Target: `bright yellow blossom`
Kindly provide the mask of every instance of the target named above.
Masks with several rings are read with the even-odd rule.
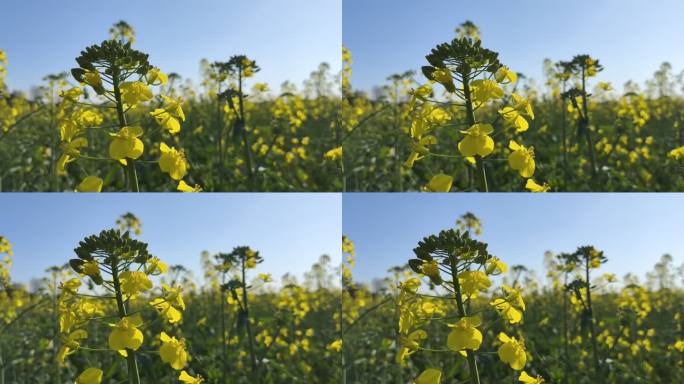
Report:
[[[103,184],[103,180],[96,176],[88,176],[82,180],[80,184],[76,187],[75,192],[101,192]]]
[[[119,277],[120,279],[121,290],[123,294],[128,295],[134,295],[138,293],[146,291],[152,288],[152,283],[144,272],[138,271],[126,271],[121,273]]]
[[[90,367],[81,373],[76,379],[75,384],[99,384],[102,382],[103,372],[101,369]]]
[[[527,372],[523,371],[522,371],[519,377],[519,381],[522,383],[527,384],[540,384],[544,383],[544,379],[540,376],[534,377],[530,376]]]
[[[496,81],[492,80],[481,80],[475,80],[470,83],[471,91],[472,98],[474,102],[479,103],[484,103],[490,100],[495,99],[500,99],[504,97],[504,92],[497,83]]]
[[[503,343],[498,350],[498,354],[501,361],[509,365],[513,370],[522,370],[526,364],[527,358],[523,343],[515,338],[507,336],[504,332],[500,332],[498,338]]]
[[[153,95],[151,91],[146,84],[138,81],[133,82],[125,82],[120,85],[121,97],[122,102],[130,106],[133,106],[146,101],[152,99]]]
[[[542,185],[540,185],[530,178],[531,179],[527,179],[525,187],[530,191],[533,192],[546,192],[550,190],[550,186],[547,186],[549,185],[545,183]]]
[[[109,133],[112,137],[112,141],[109,148],[109,154],[112,159],[118,160],[127,159],[125,158],[135,159],[139,158],[143,153],[144,149],[144,144],[139,138],[143,133],[142,128],[135,126],[137,127],[123,127],[118,133]]]
[[[168,147],[165,143],[161,143],[160,148],[161,156],[159,162],[160,168],[162,172],[168,173],[171,178],[175,180],[181,180],[186,175],[188,166],[183,150],[178,150],[172,147]]]
[[[487,289],[491,286],[491,282],[487,276],[485,272],[479,271],[465,271],[460,273],[458,277],[461,288],[461,293],[466,296],[475,296],[479,291]]]
[[[425,370],[415,379],[414,384],[441,384],[441,377],[442,373],[440,370],[433,368],[429,368]]]
[[[157,68],[152,68],[152,69],[148,71],[146,78],[148,86],[149,85],[153,85],[157,86],[160,85],[164,85],[168,80],[168,76]]]
[[[198,375],[194,377],[190,376],[184,369],[180,374],[178,379],[182,382],[188,384],[199,384],[205,381],[204,380],[200,375]]]
[[[184,368],[187,363],[188,355],[185,349],[184,341],[168,336],[165,332],[161,332],[160,337],[162,344],[159,350],[160,356],[163,362],[168,363],[174,370],[180,370]]]
[[[443,174],[438,174],[433,176],[427,185],[422,188],[422,192],[449,192],[451,189],[453,181],[453,177],[449,175]]]
[[[478,155],[482,157],[485,157],[492,153],[494,146],[494,140],[489,136],[493,131],[493,125],[477,123],[465,131],[461,131],[465,136],[458,144],[458,149],[462,155],[468,157]]]
[[[475,350],[479,349],[483,339],[483,335],[476,327],[481,325],[481,319],[477,316],[472,317],[462,317],[457,323],[449,325],[452,329],[447,338],[447,347],[453,351],[460,351],[466,349]]]
[[[343,152],[343,148],[344,147],[340,146],[327,151],[324,155],[324,157],[329,160],[334,161],[342,158]]]
[[[193,187],[187,184],[184,180],[180,180],[178,186],[177,185],[177,190],[181,192],[201,192],[202,188],[198,185],[196,185]]]
[[[512,151],[508,158],[509,166],[514,170],[518,171],[521,177],[526,178],[532,177],[535,171],[534,149],[532,147],[528,148],[515,142],[514,140],[510,140],[509,145],[509,149]]]
[[[135,350],[139,349],[142,344],[144,337],[142,332],[138,329],[143,323],[141,318],[138,314],[131,316],[122,318],[118,323],[109,325],[113,328],[108,339],[109,348],[113,350],[123,350],[128,349]]]

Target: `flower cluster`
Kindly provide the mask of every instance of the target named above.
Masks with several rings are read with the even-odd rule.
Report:
[[[479,383],[478,356],[485,340],[485,332],[493,323],[485,324],[487,307],[479,308],[474,306],[483,304],[479,298],[492,287],[492,277],[505,274],[509,268],[504,262],[489,253],[486,244],[471,238],[468,231],[446,230],[437,234],[424,238],[413,251],[418,258],[409,260],[409,266],[417,274],[428,279],[431,287],[437,292],[443,292],[439,296],[422,294],[419,290],[423,282],[417,276],[401,282],[397,303],[399,315],[398,327],[400,343],[396,357],[397,363],[404,364],[410,356],[423,350],[434,352],[435,348],[429,341],[428,327],[437,323],[450,329],[446,342],[446,349],[466,359],[468,370],[467,376],[461,378],[473,383]],[[528,360],[524,339],[520,336],[512,336],[501,330],[491,344],[498,345],[497,353],[501,362],[518,372],[522,382],[542,383],[541,377],[532,378],[524,369]],[[526,308],[521,289],[504,284],[488,305],[505,324],[512,327],[521,323]],[[428,367],[415,379],[415,383],[432,384],[441,383],[443,373],[439,368]]]
[[[69,260],[69,264],[77,276],[61,282],[59,287],[61,291],[59,298],[59,327],[62,345],[58,354],[58,361],[64,365],[67,358],[82,348],[89,336],[88,327],[92,328],[100,319],[111,318],[116,319],[108,324],[110,328],[107,348],[125,358],[128,368],[127,377],[131,382],[140,383],[137,356],[146,339],[144,328],[151,321],[142,317],[146,306],[153,307],[168,324],[176,324],[182,321],[182,313],[185,308],[181,287],[171,287],[163,283],[161,294],[145,304],[155,287],[150,277],[166,274],[166,264],[148,252],[146,244],[130,237],[129,232],[123,233],[117,230],[109,230],[85,238],[74,251],[79,258]],[[189,376],[184,370],[189,360],[184,339],[170,336],[163,330],[159,336],[159,357],[174,370],[181,371],[181,377]],[[103,380],[103,369],[96,367],[89,367],[76,378],[77,383],[98,384]],[[88,294],[81,292],[85,281],[91,288]],[[117,309],[109,315],[113,307]]]
[[[168,76],[159,69],[150,65],[145,54],[131,48],[134,34],[128,26],[119,23],[112,30],[112,35],[120,37],[86,48],[76,60],[80,67],[72,69],[72,75],[81,85],[59,91],[63,101],[58,105],[58,113],[62,154],[56,167],[59,175],[67,175],[67,165],[79,159],[106,160],[118,163],[123,167],[128,191],[139,191],[136,163],[158,163],[161,172],[168,174],[173,181],[178,183],[178,190],[187,190],[188,186],[183,180],[189,167],[184,150],[167,144],[163,140],[178,141],[177,136],[181,129],[181,122],[185,120],[182,98],[172,98],[160,93],[158,106],[146,115],[156,120],[160,132],[147,132],[151,139],[162,141],[149,153],[159,152],[160,158],[156,161],[142,161],[145,151],[144,130],[135,119],[144,119],[146,114],[138,112],[156,99],[150,87],[161,87],[168,82]],[[93,154],[85,155],[83,151],[93,146],[93,133],[102,133],[110,138],[106,158]],[[75,189],[82,192],[99,192],[103,188],[104,180],[97,175],[89,175]],[[90,89],[97,95],[95,100],[83,99]],[[108,109],[116,111],[115,117],[102,113]],[[106,120],[109,124],[103,125]]]
[[[508,159],[509,167],[526,180],[526,188],[535,191],[549,190],[546,186],[539,186],[532,178],[535,172],[534,148],[521,145],[519,135],[529,130],[529,121],[535,118],[531,103],[528,99],[513,91],[506,91],[505,87],[514,86],[517,81],[517,74],[499,62],[498,54],[482,47],[477,28],[466,22],[459,33],[463,36],[448,43],[440,44],[426,57],[430,65],[421,68],[428,82],[414,89],[409,103],[412,119],[410,130],[412,152],[404,164],[411,169],[415,162],[429,156],[457,157],[451,154],[434,152],[431,148],[438,144],[437,133],[445,128],[463,126],[459,131],[462,136],[456,147],[467,165],[476,165],[480,191],[488,191],[485,159],[495,151],[496,144],[493,138],[498,120],[503,120],[502,134],[510,127],[512,137],[508,144],[509,151]],[[434,176],[423,190],[446,192],[451,190],[453,179],[451,175],[442,173]],[[487,110],[493,102],[503,103],[496,120],[491,122],[483,121],[476,112],[480,110]],[[434,87],[438,85],[444,89],[444,98],[436,97]]]

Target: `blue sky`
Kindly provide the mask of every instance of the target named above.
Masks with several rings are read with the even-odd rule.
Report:
[[[150,62],[166,72],[176,72],[184,77],[199,78],[199,62],[203,57],[213,61],[226,61],[233,54],[245,54],[256,61],[263,69],[255,76],[254,81],[269,83],[276,91],[284,80],[290,80],[299,85],[323,61],[330,63],[335,74],[340,69],[341,13],[341,0],[261,0],[239,1],[215,0],[148,0],[144,1],[128,0],[111,1],[97,0],[42,1],[36,0],[3,0],[0,9],[3,21],[0,36],[0,49],[6,50],[9,62],[8,83],[11,89],[28,90],[31,86],[40,84],[45,75],[67,71],[75,65],[74,58],[87,46],[98,43],[109,37],[108,29],[119,20],[125,20],[135,28],[137,33],[136,48],[150,54]]]
[[[389,268],[403,264],[413,257],[412,250],[423,237],[437,233],[441,230],[455,227],[455,219],[469,210],[483,221],[482,240],[488,243],[490,251],[509,265],[523,264],[543,277],[543,255],[545,251],[570,252],[583,245],[592,245],[604,251],[609,261],[601,267],[600,272],[615,273],[620,277],[630,272],[643,277],[664,253],[671,253],[676,267],[684,263],[684,242],[682,236],[684,209],[684,194],[587,194],[521,194],[513,193],[491,194],[424,194],[412,193],[394,194],[377,193],[373,194],[345,194],[343,198],[343,231],[356,245],[357,265],[354,269],[355,280],[366,282],[388,276],[386,272]]]
[[[450,0],[345,0],[343,4],[343,42],[351,50],[354,61],[352,83],[353,87],[368,90],[374,86],[384,84],[386,76],[410,69],[417,69],[426,64],[424,57],[437,44],[452,40],[456,26],[466,20],[471,20],[481,28],[484,47],[500,52],[500,58],[504,64],[541,82],[543,59],[549,58],[555,61],[570,59],[573,55],[586,53],[599,58],[605,69],[597,78],[602,81],[611,81],[620,91],[624,82],[631,79],[640,83],[649,78],[663,61],[669,61],[677,72],[684,70],[684,51],[681,47],[684,29],[681,17],[684,13],[684,3],[680,0],[604,0],[600,1],[586,0],[565,1],[517,0],[464,1]]]
[[[143,223],[142,241],[148,242],[151,252],[169,264],[181,264],[193,270],[197,277],[201,277],[200,254],[204,249],[213,253],[232,250],[233,246],[246,245],[260,251],[265,260],[258,268],[257,272],[270,273],[277,279],[288,271],[300,277],[322,254],[329,254],[337,265],[340,259],[341,195],[324,193],[308,194],[289,193],[285,194],[223,194],[219,193],[205,194],[20,194],[2,193],[0,197],[0,233],[14,244],[14,267],[10,270],[14,281],[26,282],[31,278],[44,276],[43,271],[49,266],[62,264],[74,257],[73,250],[84,237],[113,227],[116,219],[125,212],[133,212]]]

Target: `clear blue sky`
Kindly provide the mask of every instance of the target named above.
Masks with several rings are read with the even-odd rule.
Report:
[[[265,260],[258,268],[257,272],[270,273],[277,279],[288,271],[300,277],[322,254],[331,255],[334,264],[340,264],[341,195],[320,193],[304,194],[293,193],[281,194],[224,194],[220,193],[194,194],[44,194],[37,193],[23,194],[2,193],[0,197],[0,233],[14,244],[14,266],[11,270],[13,280],[25,282],[34,277],[42,277],[47,267],[65,263],[74,256],[73,250],[84,237],[114,227],[115,220],[122,214],[131,211],[143,222],[142,241],[148,242],[151,252],[169,264],[181,264],[195,272],[195,276],[201,277],[200,254],[204,249],[213,253],[232,250],[233,246],[246,245],[260,251]]]
[[[521,264],[543,276],[543,256],[545,251],[570,252],[583,245],[592,245],[604,251],[609,261],[601,267],[600,272],[615,273],[620,277],[630,272],[643,277],[664,253],[671,253],[676,267],[684,263],[684,241],[682,237],[684,210],[684,194],[587,194],[521,194],[513,193],[491,194],[424,194],[412,193],[394,194],[377,193],[373,194],[345,194],[343,198],[343,231],[356,244],[357,265],[354,269],[355,279],[369,283],[374,278],[386,277],[388,268],[405,264],[413,255],[412,250],[423,237],[437,233],[441,230],[455,227],[455,219],[469,210],[483,221],[482,240],[488,243],[490,251],[509,265]]]
[[[343,43],[351,50],[354,61],[352,83],[354,87],[368,90],[377,85],[385,84],[385,77],[411,69],[417,70],[426,63],[424,57],[437,44],[452,40],[455,27],[466,20],[471,20],[480,27],[485,47],[499,52],[502,63],[542,83],[542,65],[545,57],[555,61],[570,59],[573,55],[586,53],[599,58],[605,69],[599,76],[599,80],[612,82],[621,91],[623,83],[630,79],[641,83],[652,75],[662,61],[669,61],[677,72],[684,70],[684,49],[682,49],[684,4],[681,0],[583,0],[567,1],[517,0],[466,1],[448,0],[345,0],[343,4]]]
[[[299,85],[322,62],[328,62],[335,73],[340,69],[341,19],[341,0],[261,0],[239,1],[217,0],[121,0],[115,1],[93,0],[45,1],[33,0],[3,0],[0,9],[3,19],[0,36],[0,49],[6,50],[9,62],[8,79],[9,88],[27,90],[31,86],[40,84],[45,75],[67,71],[75,65],[74,58],[87,46],[98,43],[107,38],[109,28],[120,20],[125,20],[134,27],[137,33],[136,48],[150,54],[150,62],[166,72],[175,72],[185,77],[199,79],[199,62],[203,57],[213,61],[226,61],[233,54],[244,54],[256,60],[262,69],[255,77],[255,81],[269,83],[276,91],[284,80],[290,80]]]

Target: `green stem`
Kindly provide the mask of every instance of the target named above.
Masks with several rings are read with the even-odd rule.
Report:
[[[466,115],[468,126],[471,127],[476,123],[469,84],[470,78],[469,80],[470,72],[466,69],[461,73],[464,92]],[[475,155],[477,169],[476,176],[478,183],[481,192],[489,192],[484,159],[478,155]]]
[[[258,369],[256,357],[254,349],[254,343],[250,321],[249,314],[248,297],[247,293],[246,274],[245,262],[243,259],[242,264],[242,283],[243,287],[242,291],[245,321],[248,337],[248,344],[253,375],[255,379],[258,379]]]
[[[247,133],[246,128],[246,122],[244,108],[244,97],[242,91],[242,69],[240,68],[238,72],[238,81],[239,103],[239,123],[241,126],[241,131],[244,148],[244,154],[248,177],[249,187],[250,191],[254,190],[254,181],[252,163],[252,156],[251,147]]]
[[[119,86],[119,70],[116,64],[112,64],[112,71],[113,87],[116,104],[117,114],[119,122],[119,128],[121,129],[127,126],[125,114],[123,108],[123,103],[121,99],[121,94]],[[140,192],[137,175],[135,167],[135,162],[133,159],[127,158],[126,171],[128,188],[129,192]]]
[[[220,306],[221,314],[222,343],[222,363],[223,367],[222,376],[222,383],[224,384],[226,383],[227,363],[227,346],[226,333],[225,310],[225,305],[226,299],[224,295],[225,291],[223,287],[221,287],[221,293],[220,298],[221,302]],[[222,286],[225,282],[225,273],[222,273]]]
[[[565,376],[563,382],[566,384],[568,383],[570,372],[569,348],[568,329],[568,293],[564,291],[563,294],[563,329],[564,351],[564,358]],[[568,277],[566,272],[564,275],[564,286],[567,286],[567,281]]]
[[[565,99],[561,96],[561,118],[562,140],[563,168],[564,168],[564,186],[566,190],[568,188],[569,178],[569,172],[567,152],[567,144],[566,121],[566,115],[567,109]],[[565,92],[566,85],[564,80],[562,91]]]
[[[601,378],[601,370],[598,353],[598,347],[594,322],[593,310],[591,298],[591,290],[589,262],[589,257],[587,257],[585,261],[585,268],[587,288],[587,306],[589,314],[589,325],[590,333],[592,341],[592,348],[595,372],[596,377],[597,379]]]
[[[217,129],[216,136],[217,154],[219,165],[219,167],[217,167],[217,171],[220,171],[223,164],[223,145],[222,143],[224,126],[222,112],[222,107],[223,103],[221,101],[221,83],[222,82],[218,81],[217,88]]]
[[[595,187],[597,184],[597,173],[595,151],[589,127],[588,104],[586,88],[586,79],[585,70],[583,66],[581,75],[582,79],[582,90],[583,116],[582,122],[585,136],[587,142],[591,168],[592,174],[592,180]]]
[[[116,293],[116,300],[120,319],[122,319],[127,316],[126,306],[123,299],[119,277],[119,273],[116,258],[111,263],[113,285]],[[140,384],[139,370],[137,365],[136,352],[128,347],[126,350],[127,354],[127,365],[130,384]]]
[[[464,304],[462,298],[460,284],[458,280],[457,261],[457,257],[454,255],[450,255],[450,263],[452,279],[452,283],[454,287],[454,294],[459,314],[462,318],[467,316]],[[470,379],[472,384],[480,384],[480,381],[477,364],[475,357],[474,351],[470,349],[466,349],[467,359],[468,362]]]

